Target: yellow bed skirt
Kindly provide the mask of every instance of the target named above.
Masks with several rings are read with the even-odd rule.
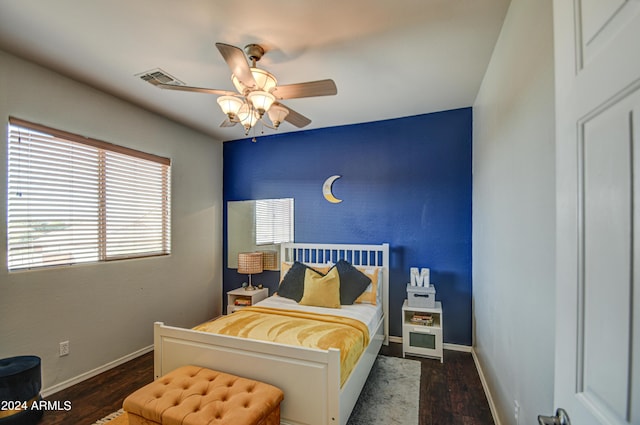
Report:
[[[195,330],[219,334],[280,343],[290,345],[326,350],[330,348],[336,348],[340,350],[341,362],[341,386],[345,382],[369,342],[369,331],[365,324],[357,320],[345,317],[297,311],[252,306],[246,307],[231,314],[204,323],[193,328]]]

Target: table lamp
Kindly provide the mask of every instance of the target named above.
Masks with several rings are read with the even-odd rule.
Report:
[[[238,254],[238,273],[245,274],[249,274],[249,285],[244,289],[250,291],[257,289],[252,285],[251,278],[251,274],[263,273],[263,254],[259,252],[246,252]]]

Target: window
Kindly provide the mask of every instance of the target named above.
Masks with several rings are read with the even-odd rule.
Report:
[[[72,134],[16,119],[10,117],[8,152],[8,203],[7,226],[9,270],[170,254],[170,160],[108,143]]]
[[[256,200],[255,213],[256,245],[277,244],[293,241],[294,228],[293,221],[293,198],[285,198],[283,199],[272,199]]]

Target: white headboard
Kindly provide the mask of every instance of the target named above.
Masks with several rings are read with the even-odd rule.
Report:
[[[309,264],[325,264],[329,263],[333,264],[342,259],[356,266],[374,266],[382,268],[382,304],[384,315],[384,324],[385,344],[388,342],[389,330],[388,322],[389,318],[389,244],[386,243],[378,245],[306,243],[283,243],[281,246],[281,252],[280,259],[284,262],[299,262]]]

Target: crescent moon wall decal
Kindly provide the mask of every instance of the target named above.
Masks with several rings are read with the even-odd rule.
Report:
[[[328,201],[332,203],[339,203],[343,201],[335,197],[332,192],[332,186],[335,181],[342,176],[338,175],[333,175],[324,181],[322,189],[324,198]]]

